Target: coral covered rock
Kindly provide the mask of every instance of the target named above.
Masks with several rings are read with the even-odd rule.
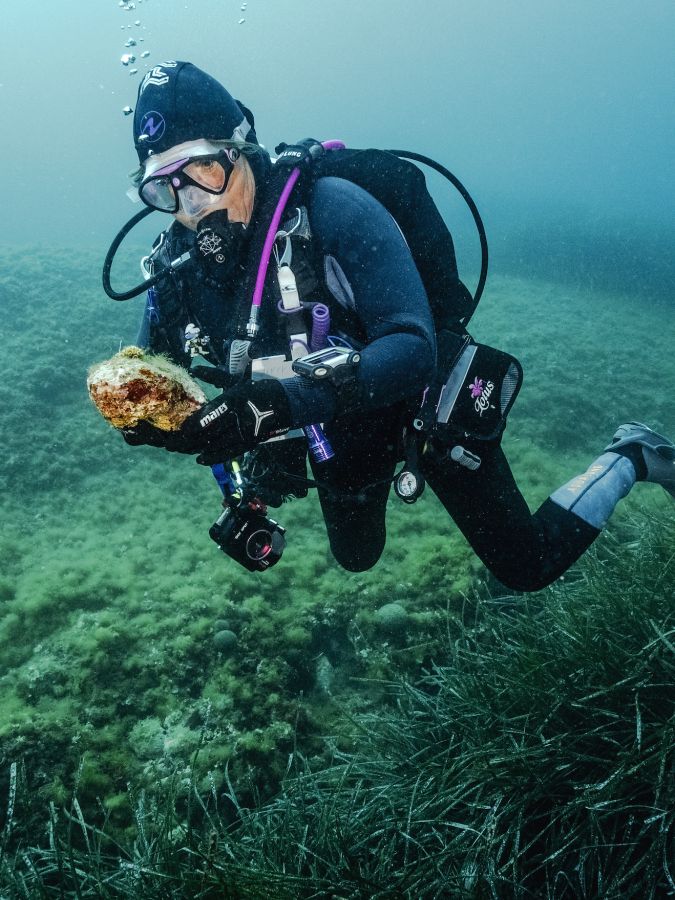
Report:
[[[186,418],[207,400],[199,386],[190,378],[186,371],[164,357],[147,353],[137,347],[131,346],[123,349],[109,360],[97,364],[90,369],[87,380],[88,391],[94,403],[107,421],[117,428],[132,428],[142,419],[165,431],[178,430]]]

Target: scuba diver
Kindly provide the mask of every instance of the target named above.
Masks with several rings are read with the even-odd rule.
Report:
[[[142,422],[124,432],[125,441],[197,456],[199,463],[211,465],[225,496],[225,512],[210,534],[228,554],[258,572],[275,563],[283,551],[283,528],[267,517],[267,507],[316,487],[333,557],[345,570],[360,571],[374,567],[385,547],[385,509],[392,484],[401,500],[414,502],[427,482],[483,563],[507,587],[521,591],[539,590],[563,574],[595,540],[617,504],[638,480],[658,483],[675,496],[675,445],[640,422],[623,424],[590,467],[556,490],[533,515],[518,489],[499,441],[520,385],[522,371],[514,357],[475,342],[464,328],[477,301],[459,279],[452,240],[417,174],[404,184],[378,169],[393,160],[404,177],[414,166],[395,151],[347,151],[311,140],[278,148],[274,161],[257,140],[252,113],[213,78],[190,63],[170,61],[150,69],[140,84],[134,119],[134,139],[140,165],[131,180],[146,209],[118,235],[104,266],[104,286],[116,300],[147,293],[138,345],[165,355],[222,391],[171,433]],[[173,217],[142,264],[145,283],[123,294],[111,290],[109,278],[112,256],[130,227],[150,209]],[[309,458],[313,479],[307,479],[305,459]],[[376,198],[388,188],[391,202]],[[400,216],[412,213],[405,230]]]

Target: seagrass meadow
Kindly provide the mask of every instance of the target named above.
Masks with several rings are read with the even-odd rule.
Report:
[[[675,523],[673,502],[656,486],[641,485],[625,501],[592,552],[549,590],[516,597],[490,579],[429,491],[412,507],[391,499],[388,546],[379,565],[367,574],[345,574],[331,560],[314,496],[285,505],[275,513],[289,531],[283,561],[264,575],[250,575],[221,553],[207,534],[219,510],[219,491],[209,472],[186,458],[149,448],[128,448],[92,407],[84,388],[87,368],[133,340],[139,304],[112,304],[101,295],[96,254],[42,248],[0,252],[0,291],[3,313],[0,583],[0,889],[1,897],[393,897],[663,897],[675,894]],[[514,353],[524,363],[525,383],[504,438],[505,448],[531,506],[591,461],[621,421],[635,418],[672,433],[673,313],[669,302],[573,282],[494,276],[471,326],[475,337]]]

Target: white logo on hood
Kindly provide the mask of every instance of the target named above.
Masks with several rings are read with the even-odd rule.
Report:
[[[144,77],[141,83],[139,94],[142,94],[146,87],[151,84],[157,86],[161,86],[165,84],[169,81],[169,75],[164,71],[162,67],[169,68],[175,68],[178,64],[173,61],[167,61],[159,65],[152,68]]]

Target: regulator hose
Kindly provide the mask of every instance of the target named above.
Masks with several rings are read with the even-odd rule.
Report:
[[[399,157],[422,163],[435,170],[449,181],[458,191],[465,201],[473,217],[478,232],[481,250],[481,271],[473,299],[475,309],[482,295],[487,278],[488,266],[488,247],[485,229],[477,207],[468,191],[455,175],[442,165],[429,157],[411,151],[391,150],[389,152]]]
[[[149,278],[133,288],[124,292],[117,292],[111,287],[110,274],[113,260],[119,247],[126,236],[137,224],[155,210],[145,207],[128,221],[120,230],[111,244],[104,261],[102,272],[102,282],[105,293],[112,299],[118,301],[124,301],[137,296],[156,283],[166,274],[168,270],[164,270]]]

